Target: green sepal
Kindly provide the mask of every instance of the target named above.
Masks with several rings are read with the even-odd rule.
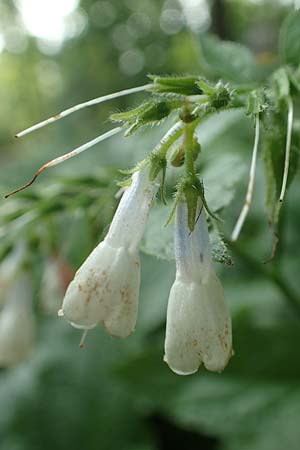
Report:
[[[171,165],[174,167],[180,167],[184,164],[185,156],[185,150],[184,145],[180,144],[181,145],[176,146],[172,151],[169,158],[170,160]]]
[[[202,92],[207,95],[213,95],[215,90],[213,86],[209,82],[204,79],[199,79],[196,84],[201,88]]]
[[[181,180],[176,187],[176,191],[174,200],[172,208],[169,216],[164,226],[166,227],[167,226],[172,223],[173,223],[175,216],[177,206],[183,193],[183,180]]]
[[[225,84],[221,81],[218,81],[214,86],[209,83],[203,79],[196,82],[202,90],[204,94],[208,96],[208,102],[211,108],[218,110],[226,107],[230,105],[233,99],[234,90],[230,88],[229,84]]]
[[[172,151],[169,158],[171,165],[175,167],[180,167],[184,164],[185,158],[185,147],[183,144],[179,144],[181,145],[176,146]],[[201,151],[201,146],[198,140],[194,135],[193,139],[192,148],[193,160],[196,161]]]
[[[162,174],[160,186],[160,191],[161,199],[165,205],[167,203],[165,193],[165,183],[167,164],[167,160],[165,156],[160,154],[161,153],[152,153],[149,158],[150,162],[150,170],[149,177],[150,181],[155,181],[158,176],[161,170]]]
[[[247,115],[255,117],[259,114],[259,115],[263,113],[267,110],[269,106],[266,95],[265,90],[261,88],[262,89],[257,89],[250,92],[247,98],[247,102],[246,113]]]
[[[133,109],[128,111],[112,114],[110,117],[110,119],[117,122],[121,122],[129,127],[125,133],[125,137],[131,135],[139,129],[140,127],[151,124],[158,123],[169,116],[169,115],[173,110],[177,109],[181,106],[182,102],[178,100],[172,99],[152,99]]]
[[[132,182],[132,178],[130,176],[129,178],[125,178],[125,179],[118,182],[117,181],[117,186],[121,188],[125,187],[129,187],[130,186]]]
[[[184,188],[183,190],[187,204],[188,212],[188,222],[189,230],[192,232],[194,229],[197,216],[197,209],[199,194],[199,192],[196,185],[192,184],[187,184]]]
[[[167,163],[166,157],[161,155],[160,153],[152,153],[150,156],[150,173],[149,177],[150,181],[154,181],[157,177],[161,169],[164,173],[166,171]]]
[[[200,180],[198,189],[199,191],[199,195],[203,203],[204,207],[207,212],[209,216],[217,221],[221,222],[222,220],[217,215],[212,212],[207,203],[205,196],[204,187],[202,182]]]
[[[149,163],[149,158],[146,158],[141,161],[137,163],[134,167],[126,169],[119,169],[118,172],[124,175],[131,175],[136,172],[145,168]]]
[[[183,95],[201,95],[202,91],[200,87],[196,84],[199,79],[199,76],[167,76],[147,75],[153,81],[153,85],[150,88],[150,90],[161,93],[167,93]]]

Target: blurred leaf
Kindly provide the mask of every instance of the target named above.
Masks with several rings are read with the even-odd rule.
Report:
[[[273,74],[272,79],[274,86],[276,98],[276,100],[286,100],[290,93],[290,85],[289,76],[286,69],[283,67],[281,67]]]
[[[265,136],[263,147],[263,156],[265,168],[265,173],[267,185],[267,205],[270,212],[270,220],[276,225],[278,220],[279,210],[278,201],[280,194],[282,182],[285,157],[287,111],[283,111],[277,114],[272,114],[268,126],[267,132]],[[299,163],[300,143],[300,135],[299,130],[293,129],[292,138],[290,158],[290,164],[287,188],[290,186],[297,172]]]
[[[160,203],[154,206],[151,210],[142,242],[140,248],[145,254],[151,255],[164,260],[170,260],[174,259],[173,228],[173,224],[165,226],[170,212],[170,208]]]
[[[235,355],[223,374],[212,374],[201,368],[200,372],[190,377],[179,377],[175,375],[168,375],[163,364],[157,362],[158,355],[162,353],[161,345],[158,346],[155,354],[154,343],[150,341],[148,349],[136,356],[120,369],[120,374],[127,384],[135,393],[136,401],[150,411],[160,409],[173,421],[191,430],[196,430],[221,437],[225,443],[235,441],[240,443],[239,450],[292,448],[296,450],[300,437],[298,422],[300,411],[300,364],[296,354],[294,343],[300,339],[300,327],[289,323],[274,323],[268,327],[261,327],[244,314],[239,321],[235,316]],[[138,383],[141,378],[145,381],[139,390]],[[264,447],[254,445],[258,442],[265,442]],[[276,446],[276,436],[280,445]],[[286,430],[282,434],[282,427]]]
[[[299,65],[300,61],[300,10],[296,10],[289,14],[286,18],[281,27],[280,33],[279,44],[280,51],[281,57],[284,63],[293,65],[295,67]]]
[[[237,155],[227,153],[219,156],[203,170],[202,174],[206,200],[210,208],[214,212],[218,212],[225,208],[230,204],[234,197],[235,191],[237,184],[244,176],[246,169],[246,165],[242,158]]]
[[[252,83],[257,80],[258,70],[253,56],[249,49],[237,43],[228,41],[220,41],[216,36],[210,35],[201,36],[200,43],[202,56],[204,61],[211,73],[218,77],[222,78],[226,81],[231,81],[237,83]]]

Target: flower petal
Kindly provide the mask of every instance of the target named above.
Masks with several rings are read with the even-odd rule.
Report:
[[[224,369],[232,353],[231,322],[229,313],[225,303],[222,286],[212,270],[206,283],[189,282],[179,276],[175,280],[170,293],[168,307],[165,346],[165,360],[173,371],[178,374],[185,375],[191,374],[197,371],[202,362],[208,370],[219,371]]]
[[[97,246],[77,272],[74,279],[68,287],[63,304],[63,312],[65,317],[75,326],[88,329],[93,327],[103,321],[110,332],[119,336],[113,324],[122,310],[130,318],[130,322],[127,322],[127,329],[125,325],[119,335],[130,334],[133,330],[136,322],[137,306],[137,301],[139,292],[140,278],[140,266],[138,257],[136,253],[132,253],[123,247],[117,248],[111,247],[105,240]]]

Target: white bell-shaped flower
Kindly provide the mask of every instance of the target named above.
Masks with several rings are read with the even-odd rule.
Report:
[[[132,179],[132,183],[124,192],[106,237],[93,251],[76,273],[74,280],[70,283],[63,302],[62,313],[71,324],[76,327],[86,329],[92,328],[101,322],[109,334],[123,338],[131,334],[134,330],[137,317],[140,282],[140,263],[138,247],[144,232],[149,210],[158,188],[158,183],[149,180],[149,169],[134,172]]]
[[[17,275],[13,283],[8,290],[6,302],[0,314],[0,367],[5,367],[14,365],[29,357],[33,348],[35,331],[35,321],[34,314],[32,310],[32,303],[33,289],[29,273],[23,272]]]
[[[175,235],[175,251],[177,272],[175,281],[171,289],[168,304],[165,349],[165,361],[174,372],[181,375],[187,375],[196,372],[202,363],[209,371],[222,371],[232,354],[232,336],[230,315],[224,300],[224,294],[221,284],[212,267],[207,223],[203,206],[199,204],[199,216],[193,232],[189,231],[187,205],[184,201],[180,201],[176,212]]]

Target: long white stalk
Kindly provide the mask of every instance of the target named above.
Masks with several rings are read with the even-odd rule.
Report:
[[[116,127],[109,131],[82,145],[73,150],[72,151],[54,159],[48,162],[38,169],[38,170],[30,181],[23,186],[4,196],[7,198],[25,189],[34,183],[34,182],[40,174],[49,168],[59,164],[85,151],[93,146],[110,137],[120,132],[123,129],[120,127]]]
[[[90,100],[86,102],[75,105],[55,115],[24,130],[15,135],[17,137],[21,137],[41,128],[49,124],[57,121],[75,112],[84,108],[108,101],[119,97],[124,96],[146,90],[148,88],[152,85],[150,83],[145,85],[136,87],[124,90],[103,96]]]
[[[252,157],[250,169],[249,180],[248,187],[244,204],[240,214],[233,231],[231,238],[232,241],[236,241],[238,238],[250,208],[252,200],[254,187],[256,166],[258,149],[260,129],[259,114],[256,118],[255,129],[255,136]]]
[[[292,135],[293,115],[293,105],[291,97],[288,97],[287,101],[288,105],[288,111],[287,132],[286,143],[284,168],[282,184],[281,191],[279,199],[280,202],[283,202],[284,197],[286,190],[289,168],[290,159],[291,139]]]

